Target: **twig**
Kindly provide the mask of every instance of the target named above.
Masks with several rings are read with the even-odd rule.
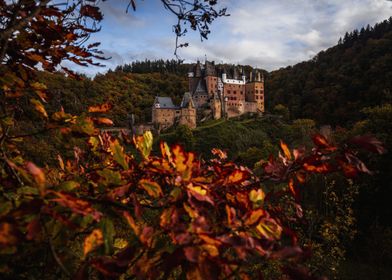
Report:
[[[48,242],[51,250],[51,252],[55,260],[63,272],[69,277],[71,276],[71,274],[64,265],[59,257],[56,252],[54,246],[52,242],[52,239],[48,232],[46,227],[45,224],[41,223],[42,227],[43,228],[45,233],[48,238]]]

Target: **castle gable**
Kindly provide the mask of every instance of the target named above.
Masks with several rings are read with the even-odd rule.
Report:
[[[181,104],[181,108],[195,108],[195,107],[191,94],[188,92],[186,92],[183,97]]]

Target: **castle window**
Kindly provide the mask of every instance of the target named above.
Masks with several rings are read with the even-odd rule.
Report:
[[[228,90],[227,93],[230,94],[230,90]]]
[[[256,90],[256,93],[258,93],[258,90]]]
[[[236,91],[234,89],[233,94],[236,94]]]

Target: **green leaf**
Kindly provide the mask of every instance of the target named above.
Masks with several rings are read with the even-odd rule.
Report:
[[[59,187],[60,190],[68,191],[72,191],[76,188],[79,188],[80,186],[81,185],[77,182],[73,181],[65,181],[67,182],[63,182]]]
[[[163,195],[162,189],[161,188],[158,183],[155,182],[147,179],[142,179],[141,181],[140,179],[139,185],[142,189],[146,190],[149,195],[155,198],[157,198]]]
[[[104,178],[104,180],[100,182],[106,186],[113,185],[120,185],[124,184],[124,182],[121,178],[121,174],[117,171],[113,171],[109,169],[104,169],[97,172],[98,174],[99,175]]]
[[[12,208],[12,203],[8,201],[6,202],[4,202],[0,203],[0,216],[3,216],[9,213]]]
[[[114,160],[123,167],[124,170],[126,170],[129,168],[128,164],[126,160],[126,155],[124,154],[124,150],[123,148],[118,141],[119,140],[116,140],[110,144],[110,146],[113,156]]]
[[[81,116],[76,119],[76,123],[72,128],[73,131],[80,133],[89,135],[93,135],[95,133],[95,129],[93,121],[92,122],[91,118]]]
[[[112,221],[110,219],[106,218],[105,218],[100,221],[100,227],[103,233],[104,241],[105,254],[107,255],[112,254],[113,250],[114,238],[116,232],[115,231],[114,225]]]

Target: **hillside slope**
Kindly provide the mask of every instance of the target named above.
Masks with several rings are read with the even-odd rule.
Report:
[[[340,40],[338,45],[321,52],[310,61],[300,63],[286,68],[271,72],[266,82],[266,104],[270,110],[276,105],[281,103],[289,107],[292,118],[311,118],[322,124],[330,124],[347,126],[361,118],[361,110],[365,107],[371,107],[386,103],[391,103],[392,99],[392,18],[372,27],[363,28],[346,34],[345,38]]]

